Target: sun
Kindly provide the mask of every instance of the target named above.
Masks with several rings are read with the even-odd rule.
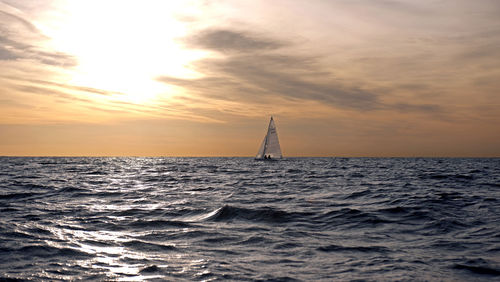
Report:
[[[188,67],[189,63],[203,56],[202,52],[184,49],[177,39],[186,35],[187,29],[186,24],[178,20],[176,13],[192,8],[182,1],[76,1],[58,2],[59,15],[49,15],[37,25],[50,37],[54,48],[74,56],[78,61],[78,66],[70,71],[70,84],[122,93],[121,97],[125,102],[146,103],[168,91],[168,87],[154,79],[161,74],[179,77],[191,77],[199,75]]]

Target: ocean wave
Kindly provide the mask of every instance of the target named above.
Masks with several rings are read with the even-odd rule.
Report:
[[[21,256],[28,257],[38,257],[47,259],[53,257],[63,257],[71,259],[78,259],[91,257],[92,255],[88,253],[71,248],[65,247],[55,247],[47,245],[28,245],[15,249],[11,249],[11,255]]]
[[[291,213],[290,213],[269,207],[258,208],[256,209],[243,208],[226,205],[221,207],[199,219],[210,221],[222,221],[243,220],[260,222],[277,223],[282,223],[288,221],[295,216]]]
[[[159,228],[186,228],[191,226],[190,223],[185,222],[181,221],[171,220],[136,220],[132,222],[127,224],[128,227],[137,228],[143,228],[147,229],[152,227]]]
[[[164,280],[181,281],[216,280],[269,281],[297,279],[301,281],[364,280],[441,280],[488,281],[498,279],[498,262],[500,230],[498,216],[500,193],[497,182],[500,178],[500,159],[350,158],[294,158],[281,162],[266,163],[256,162],[251,158],[0,158],[0,277],[27,280]]]
[[[146,252],[158,252],[173,251],[177,250],[176,246],[160,244],[142,241],[140,240],[130,240],[132,241],[127,241],[122,243],[123,246],[131,248],[139,251]]]
[[[0,194],[0,200],[16,200],[28,198],[42,194],[40,193],[22,192],[20,193],[14,193],[4,194]]]
[[[381,253],[386,253],[390,252],[390,249],[386,247],[380,246],[349,246],[333,245],[330,245],[326,246],[322,246],[317,248],[317,250],[324,252],[359,252],[366,253],[370,252]]]
[[[478,274],[491,277],[496,277],[500,276],[500,269],[491,265],[490,262],[480,258],[476,258],[478,259],[472,259],[464,261],[464,262],[453,264],[452,268],[455,269],[460,270],[464,270],[469,271],[469,272],[474,274]]]

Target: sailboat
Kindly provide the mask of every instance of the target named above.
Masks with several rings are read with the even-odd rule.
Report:
[[[263,141],[255,158],[257,160],[273,160],[282,158],[282,154],[278,138],[276,127],[274,122],[273,117],[271,117],[268,128],[267,133]]]

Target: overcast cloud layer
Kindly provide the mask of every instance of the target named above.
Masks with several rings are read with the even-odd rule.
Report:
[[[286,136],[295,141],[289,143],[289,151],[299,155],[314,143],[319,149],[303,154],[406,155],[453,155],[500,155],[500,134],[497,127],[500,122],[500,47],[500,2],[491,0],[469,1],[393,1],[389,0],[321,1],[193,1],[166,7],[162,1],[110,1],[105,4],[95,1],[82,2],[48,1],[0,1],[0,124],[28,128],[55,123],[70,128],[75,124],[122,124],[133,120],[136,127],[154,123],[162,131],[163,122],[192,124],[178,128],[178,135],[169,137],[187,142],[198,124],[204,124],[218,137],[228,133],[220,124],[236,123],[254,128],[271,115],[277,116]],[[219,148],[216,139],[207,151],[224,154],[248,154],[244,141],[227,152]],[[74,32],[66,30],[67,40],[56,32],[66,26],[74,27]],[[81,46],[69,44],[79,38],[85,38]],[[3,153],[8,154],[13,147],[3,147]]]

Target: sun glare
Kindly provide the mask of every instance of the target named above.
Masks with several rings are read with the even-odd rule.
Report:
[[[187,67],[190,62],[201,57],[202,53],[183,49],[176,40],[187,33],[185,24],[175,19],[177,11],[186,11],[189,7],[183,6],[184,1],[150,1],[146,3],[135,1],[69,1],[59,3],[61,13],[57,16],[51,15],[38,24],[43,32],[52,38],[52,43],[56,49],[74,56],[78,59],[78,65],[71,73],[71,84],[124,93],[120,98],[127,102],[138,103],[146,103],[171,90],[167,86],[156,81],[155,77],[162,75],[167,75],[179,77],[192,77],[198,75]]]

